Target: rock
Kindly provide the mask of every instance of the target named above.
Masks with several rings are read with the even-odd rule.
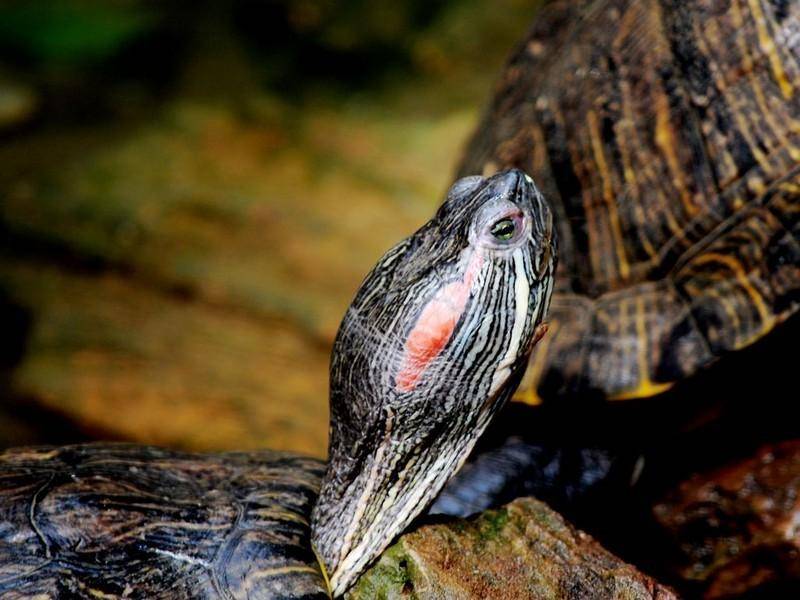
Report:
[[[327,395],[328,352],[290,325],[254,317],[246,312],[189,300],[178,294],[163,294],[130,278],[110,273],[100,276],[63,270],[54,266],[34,265],[0,257],[0,271],[8,310],[16,306],[32,315],[29,330],[19,342],[25,357],[13,372],[13,388],[24,398],[37,398],[37,406],[68,418],[80,432],[96,432],[99,437],[202,450],[232,447],[290,449],[298,448],[322,457],[326,450],[327,412],[324,408]],[[0,437],[14,444],[19,437]],[[36,416],[35,426],[44,425]]]
[[[763,447],[752,457],[711,472],[694,476],[683,483],[654,508],[655,517],[672,539],[681,557],[676,569],[679,577],[702,588],[706,599],[729,597],[757,590],[774,598],[777,586],[781,586],[780,597],[789,597],[784,588],[791,586],[795,598],[800,587],[800,439]]]
[[[532,498],[521,498],[498,510],[484,512],[478,518],[424,526],[401,537],[357,583],[347,596],[351,600],[383,598],[456,599],[467,598],[523,599],[528,598],[665,599],[676,598],[673,592],[608,552],[587,534],[574,528],[544,504]]]

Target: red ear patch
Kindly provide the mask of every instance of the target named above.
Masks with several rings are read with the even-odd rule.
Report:
[[[481,262],[479,257],[470,261],[463,281],[452,282],[442,287],[427,304],[423,309],[414,327],[407,338],[401,366],[395,379],[396,389],[400,392],[408,392],[413,390],[430,364],[439,354],[451,338],[456,325],[467,303],[473,278]]]

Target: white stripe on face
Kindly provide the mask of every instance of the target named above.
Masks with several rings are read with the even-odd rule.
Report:
[[[513,252],[513,257],[515,269],[515,313],[511,339],[505,355],[496,368],[490,388],[489,397],[493,396],[505,382],[509,376],[512,367],[517,357],[527,318],[530,290],[528,278],[524,265],[523,249],[519,248]]]

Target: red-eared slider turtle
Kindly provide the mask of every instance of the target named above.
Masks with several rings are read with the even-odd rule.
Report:
[[[516,167],[532,174],[553,207],[561,248],[561,264],[553,298],[550,333],[534,353],[520,395],[536,403],[542,397],[586,394],[616,399],[645,397],[657,394],[728,353],[753,343],[798,310],[800,297],[800,3],[775,0],[578,0],[555,0],[543,5],[530,33],[509,61],[484,119],[473,138],[459,169],[460,176]]]
[[[331,361],[331,442],[327,472],[322,462],[287,454],[267,452],[207,455],[185,454],[147,447],[106,444],[12,450],[0,456],[0,597],[9,600],[36,598],[240,599],[328,597],[328,588],[316,556],[326,565],[334,595],[342,594],[359,574],[429,502],[463,461],[492,416],[517,387],[531,350],[543,332],[541,322],[549,303],[555,256],[551,213],[530,178],[515,169],[488,178],[472,177],[456,181],[442,207],[424,227],[389,251],[366,278],[340,326]]]

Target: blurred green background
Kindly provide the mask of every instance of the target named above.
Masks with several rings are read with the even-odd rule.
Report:
[[[0,323],[3,331],[0,361],[0,444],[56,443],[95,438],[132,440],[193,449],[274,447],[324,455],[327,445],[327,356],[338,322],[361,278],[385,249],[426,221],[441,200],[461,151],[504,61],[535,13],[537,0],[371,0],[232,0],[228,2],[21,0],[0,3]]]

